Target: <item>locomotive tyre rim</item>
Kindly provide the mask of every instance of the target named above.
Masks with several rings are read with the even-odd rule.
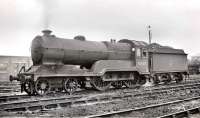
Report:
[[[42,79],[38,79],[36,82],[35,86],[35,90],[38,95],[47,95],[45,94],[49,93],[50,89],[50,82],[49,84],[48,80]]]
[[[111,82],[105,81],[104,81],[100,78],[96,78],[91,80],[91,84],[93,88],[100,91],[104,91],[110,88],[111,84]]]
[[[34,93],[34,82],[32,80],[28,79],[26,79],[24,85],[24,91],[29,95],[33,95]]]
[[[64,82],[64,88],[66,92],[70,94],[74,93],[77,89],[78,87],[78,83],[76,79],[66,79]]]
[[[113,87],[118,88],[118,89],[123,87],[123,81],[115,81],[117,82],[113,82],[112,85]]]

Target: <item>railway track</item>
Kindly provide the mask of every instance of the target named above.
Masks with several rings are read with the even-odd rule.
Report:
[[[20,84],[19,82],[15,82],[5,81],[0,81],[0,96],[10,95],[13,94],[20,93],[21,90],[19,89],[21,89]]]
[[[174,91],[178,91],[182,90],[184,91],[188,89],[188,90],[195,91],[200,91],[199,89],[200,87],[200,83],[195,83],[197,84],[189,84],[176,86],[171,86],[171,88],[162,87],[162,89],[159,88],[151,89],[144,90],[143,92],[140,90],[134,90],[129,89],[130,91],[125,90],[123,94],[120,90],[120,92],[112,92],[95,94],[79,95],[55,97],[35,97],[31,99],[28,97],[32,97],[31,96],[27,96],[21,95],[23,96],[17,96],[19,97],[18,100],[5,102],[0,104],[0,109],[4,111],[30,111],[48,109],[53,108],[66,107],[76,105],[78,104],[79,105],[97,104],[105,102],[112,102],[118,100],[116,101],[121,101],[124,99],[130,98],[145,97],[149,97],[166,94],[172,94],[168,92],[170,91],[168,90]],[[14,98],[7,96],[8,98],[6,99],[15,99],[15,96]],[[23,99],[19,99],[23,97],[26,97]],[[4,99],[2,98],[2,100],[6,100]]]
[[[31,98],[31,96],[25,95],[10,95],[8,96],[0,96],[0,103],[2,103],[10,101],[18,100],[23,99],[27,99]]]
[[[162,86],[157,87],[153,88],[145,88],[144,86],[144,88],[140,90],[141,89],[137,90],[133,90],[129,89],[130,90],[125,90],[124,93],[130,93],[130,94],[132,93],[134,97],[139,96],[148,96],[158,94],[170,94],[170,92],[177,91],[186,90],[184,91],[193,92],[189,90],[199,90],[200,88],[200,82],[198,83],[189,84],[179,85],[172,85],[164,87]]]
[[[200,100],[200,96],[196,97],[188,98],[186,99],[173,101],[159,104],[146,106],[137,108],[123,109],[123,110],[108,112],[109,113],[105,113],[94,115],[86,116],[86,118],[107,117],[132,117],[134,116],[135,118],[134,113],[140,112],[145,110],[149,110],[151,111],[151,110],[156,108],[165,107],[171,105],[179,104],[192,101],[196,100]],[[156,116],[159,118],[180,118],[180,116],[182,117],[186,117],[190,115],[190,114],[199,113],[200,111],[200,107],[194,107],[196,108],[186,109],[188,110],[183,110],[173,113],[161,116]]]
[[[161,116],[158,118],[186,118],[184,117],[188,118],[192,116],[192,115],[199,114],[200,112],[200,106],[198,107],[197,107],[185,110],[177,112],[174,113]]]
[[[109,94],[109,95],[90,96],[89,97],[85,96],[77,96],[69,97],[71,96],[58,98],[44,99],[34,100],[17,102],[13,102],[0,104],[0,107],[1,111],[29,111],[42,110],[54,108],[65,107],[71,106],[79,104],[92,104],[104,102],[110,102],[118,100],[121,100],[122,95],[121,97],[119,94],[119,96]],[[125,97],[124,95],[123,97]]]
[[[164,89],[166,93],[170,91],[169,90],[177,89],[177,91],[179,87],[180,91],[182,89],[188,89],[192,88],[191,89],[196,87],[200,87],[200,82],[198,83],[194,82],[196,83],[192,83],[186,84],[186,83],[178,85],[176,84],[174,84],[166,86],[159,85],[155,87],[156,86],[150,87],[145,87],[135,90],[136,89],[131,89],[125,88],[121,90],[115,89],[110,90],[112,91],[105,91],[105,93],[112,93],[116,92],[127,93],[133,94],[135,96],[144,96],[143,92],[144,93],[147,95],[151,94],[151,95],[155,94],[159,94],[157,93],[159,92],[164,93]],[[21,95],[14,95],[0,96],[0,103],[12,101],[19,100],[33,99],[37,99],[41,98],[41,99],[44,97],[40,96],[29,96],[25,94]],[[80,91],[74,95],[78,96],[76,95],[80,95],[89,94],[87,95],[97,94],[98,92],[99,91],[90,90],[88,92],[87,90],[87,94],[84,90],[84,92]],[[53,95],[54,96],[66,96],[66,94],[65,93],[62,93]],[[50,95],[46,95],[48,96],[44,96],[47,97],[53,97]],[[162,89],[162,92],[161,91]]]
[[[19,82],[15,82],[11,83],[6,81],[7,82],[0,82],[0,103],[3,102],[11,100],[15,100],[26,98],[31,98],[29,97],[25,97],[25,95],[21,95],[23,96],[20,98],[20,95],[15,95],[17,94],[21,94],[20,91],[20,84]],[[181,85],[196,83],[200,83],[200,79],[199,81],[196,79],[191,78],[187,79],[184,83],[180,83],[180,84]],[[175,83],[172,83],[172,85],[167,85],[170,86],[175,86],[173,85],[177,86],[176,85],[178,86],[179,84]],[[162,89],[162,86],[164,85],[159,85],[155,87],[151,87],[154,89],[154,88],[157,89],[155,88],[161,89],[159,88],[157,87],[161,86]],[[129,91],[128,88],[127,91]]]

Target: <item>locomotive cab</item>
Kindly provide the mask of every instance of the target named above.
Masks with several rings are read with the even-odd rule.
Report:
[[[135,51],[136,55],[135,54],[136,62],[136,67],[141,71],[143,72],[141,73],[148,74],[149,74],[149,56],[148,51],[143,48],[139,47],[135,49],[137,50]]]

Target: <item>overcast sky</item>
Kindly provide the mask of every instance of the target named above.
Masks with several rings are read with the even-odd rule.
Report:
[[[77,35],[85,35],[86,40],[101,41],[108,41],[112,38],[118,40],[124,38],[136,40],[148,41],[147,25],[152,25],[153,37],[152,42],[160,43],[161,44],[183,49],[191,56],[200,53],[200,0],[0,0],[0,55],[30,55],[30,44],[32,40],[36,35],[41,34],[41,30],[48,27],[56,36],[66,38],[72,38]]]

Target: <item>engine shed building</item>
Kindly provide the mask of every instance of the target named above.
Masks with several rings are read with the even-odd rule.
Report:
[[[22,66],[25,66],[27,68],[31,66],[32,65],[32,61],[30,57],[26,56],[6,56],[0,55],[0,81],[9,81],[9,75],[16,75],[18,73]]]

